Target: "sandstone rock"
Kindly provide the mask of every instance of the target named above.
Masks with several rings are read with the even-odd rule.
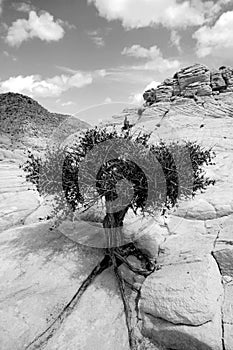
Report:
[[[123,279],[131,286],[139,290],[140,290],[142,283],[146,280],[144,279],[146,278],[141,275],[136,274],[131,270],[130,270],[126,264],[122,264],[119,268],[119,271]],[[129,256],[127,259],[130,264],[138,268],[142,268],[140,261],[135,257],[133,256]]]
[[[159,241],[157,236],[152,232],[151,231],[150,235],[145,235],[141,237],[141,238],[134,242],[135,246],[146,256],[151,260],[154,261],[156,261],[158,256],[159,248]]]
[[[144,92],[143,97],[147,104],[150,105],[154,103],[155,101],[156,103],[156,90],[153,88]]]
[[[163,345],[166,349],[179,350],[222,350],[222,346],[221,315],[221,308],[219,303],[216,307],[218,310],[213,320],[202,325],[193,327],[194,326],[176,325],[159,318],[155,318],[151,315],[148,314],[143,317],[143,324],[142,329],[143,335],[150,338],[153,343],[159,347]]]
[[[227,87],[228,88],[229,88],[233,87],[233,69],[230,67],[220,67],[220,69],[219,69],[222,74],[224,80],[225,80]]]
[[[37,193],[33,191],[33,187],[26,183],[24,178],[23,173],[19,168],[17,163],[10,163],[9,160],[6,162],[2,162],[0,165],[0,232],[14,225],[22,223],[32,212],[38,208],[39,204],[39,197]]]
[[[48,342],[43,350],[75,350],[79,349],[86,350],[107,350],[111,349],[118,350],[129,350],[128,336],[123,309],[123,304],[119,294],[117,282],[113,275],[112,271],[108,270],[101,275],[88,289],[80,301],[79,305],[63,323],[61,327],[56,333]]]
[[[185,68],[179,71],[177,74],[179,85],[180,85],[181,95],[187,97],[192,97],[195,95],[210,95],[212,94],[212,90],[210,86],[210,72],[207,67],[199,64],[195,64],[195,65]]]
[[[232,215],[221,221],[223,222],[220,224],[218,237],[216,243],[215,248],[213,252],[215,258],[219,266],[221,272],[223,276],[228,276],[233,277],[233,235],[232,231],[233,217]]]
[[[218,241],[215,248],[214,253],[213,251],[214,256],[218,263],[222,275],[230,276],[233,277],[233,242],[231,241],[221,242]]]
[[[136,247],[152,261],[154,261],[158,258],[159,247],[164,240],[168,232],[166,227],[159,224],[159,223],[155,218],[151,217],[132,216],[131,218],[128,216],[125,221],[123,229],[124,235],[127,238],[131,239]]]
[[[176,96],[180,95],[181,92],[180,87],[178,80],[179,79],[173,79],[173,95]]]
[[[200,64],[194,64],[194,65],[181,69],[177,74],[178,80],[180,85],[181,91],[185,89],[184,88],[192,83],[197,82],[203,82],[209,84],[210,82],[210,73],[209,69],[205,66]]]
[[[0,348],[6,350],[22,350],[39,334],[46,329],[53,319],[55,319],[63,308],[72,298],[83,281],[97,264],[102,257],[101,252],[93,249],[78,245],[68,239],[57,231],[49,231],[49,223],[43,223],[17,228],[2,232],[0,236],[0,282],[1,286],[0,297]]]
[[[177,235],[172,235],[168,237],[165,242],[160,245],[160,249],[159,256],[157,260],[157,264],[164,266],[175,264],[197,262],[203,261],[210,255],[213,250],[215,241],[216,239],[216,235],[203,235],[197,232],[187,231],[181,232]]]
[[[156,318],[162,319],[175,324],[180,324],[198,326],[202,325],[207,322],[212,321],[218,310],[218,302],[223,293],[220,274],[216,263],[211,256],[200,262],[163,266],[160,270],[155,272],[147,278],[142,287],[141,292],[140,310],[142,314],[149,314]]]
[[[194,220],[189,219],[185,219],[185,218],[173,215],[170,215],[167,221],[167,226],[168,230],[171,235],[186,234],[187,236],[192,237],[192,234],[197,234],[202,235],[206,234],[206,230],[204,221],[193,219]]]
[[[58,229],[60,232],[74,242],[90,247],[99,248],[106,248],[108,243],[102,224],[97,222],[85,221],[78,220],[73,222],[68,220],[64,220],[60,225]]]
[[[181,203],[176,213],[176,215],[184,217],[188,219],[205,220],[212,219],[216,218],[216,213],[214,207],[204,199],[200,199],[196,199],[192,201],[186,202]]]
[[[224,285],[224,300],[222,312],[223,314],[223,322],[226,324],[231,324],[233,327],[233,284],[231,283]]]
[[[162,84],[157,87],[155,95],[156,95],[156,102],[169,102],[172,96],[173,92],[173,87],[165,84]]]
[[[225,324],[224,327],[224,349],[227,350],[232,350],[233,346],[233,325],[229,324]]]
[[[215,186],[210,186],[205,193],[199,194],[194,200],[186,201],[179,203],[179,207],[167,221],[168,234],[162,236],[167,240],[161,243],[157,261],[161,268],[159,272],[165,269],[171,269],[171,284],[174,278],[173,274],[176,269],[180,268],[176,275],[184,276],[187,266],[198,264],[203,265],[196,270],[196,275],[208,274],[204,261],[210,257],[213,250],[215,259],[219,265],[220,272],[216,266],[215,273],[211,272],[211,278],[218,276],[218,284],[221,288],[221,270],[224,284],[229,285],[233,279],[232,270],[233,263],[232,244],[232,224],[233,163],[232,150],[233,128],[233,94],[228,91],[215,96],[199,96],[197,100],[177,96],[174,102],[166,102],[167,114],[161,103],[157,103],[150,107],[146,107],[141,117],[139,124],[135,125],[132,131],[143,130],[153,131],[150,142],[155,142],[160,139],[171,140],[188,140],[195,141],[204,147],[212,147],[217,156],[212,167],[208,167],[208,176],[216,180]],[[176,325],[170,322],[154,317],[145,311],[141,313],[144,321],[143,332],[155,342],[161,340],[166,348],[177,349],[206,349],[204,350],[222,349],[221,297],[218,302],[215,296],[215,308],[210,299],[202,297],[202,300],[209,300],[212,306],[211,321],[199,326]],[[233,348],[231,341],[233,329],[230,324],[224,324],[224,331],[225,346],[228,350]],[[210,86],[209,72],[203,68],[201,82],[196,74],[195,81],[186,79],[188,83],[204,83]],[[150,295],[151,300],[156,299],[157,292],[156,288],[150,290],[146,287],[147,279],[143,285],[142,290],[146,289]],[[197,296],[194,303],[199,311],[194,313],[193,317],[203,310]],[[176,309],[170,304],[169,313]],[[169,297],[164,304],[168,309]],[[150,326],[145,325],[150,317]],[[179,300],[183,300],[186,290],[183,294]],[[157,271],[148,278],[157,275]],[[179,313],[172,316],[179,318]],[[160,128],[155,127],[159,122]],[[171,285],[169,279],[167,286]],[[183,285],[182,279],[179,285]],[[170,85],[171,81],[165,82]],[[174,81],[178,78],[176,74]],[[215,287],[211,287],[211,292]],[[190,290],[190,300],[192,295]]]
[[[226,83],[224,79],[223,80],[222,72],[218,70],[214,70],[212,71],[211,72],[211,86],[213,91],[223,91],[226,87]]]
[[[195,95],[200,96],[209,96],[212,94],[212,90],[209,84],[208,84],[201,82],[193,82],[195,83],[191,83],[187,86],[181,91],[181,96],[188,97],[194,97]]]

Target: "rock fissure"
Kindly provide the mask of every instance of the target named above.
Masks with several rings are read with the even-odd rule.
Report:
[[[88,287],[93,281],[93,280],[109,267],[111,266],[111,261],[109,256],[105,256],[103,260],[96,266],[88,277],[84,281],[76,293],[67,305],[66,305],[58,316],[46,330],[38,336],[27,346],[26,346],[25,350],[32,350],[40,348],[43,345],[50,339],[61,325],[66,318],[68,317],[79,301],[81,297]]]

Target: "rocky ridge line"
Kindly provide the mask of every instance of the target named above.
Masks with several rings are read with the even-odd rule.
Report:
[[[147,106],[159,102],[167,102],[174,101],[178,97],[185,97],[194,98],[200,96],[206,96],[217,95],[221,93],[233,91],[233,68],[222,66],[217,70],[210,70],[207,66],[200,64],[194,64],[194,65],[184,68],[179,71],[171,78],[166,79],[155,89],[153,88],[144,92],[143,96]]]

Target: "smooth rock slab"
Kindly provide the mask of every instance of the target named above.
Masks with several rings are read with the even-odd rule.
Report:
[[[214,207],[204,199],[200,198],[196,198],[195,200],[190,201],[181,203],[176,213],[176,215],[181,216],[187,219],[205,220],[212,219],[216,218],[216,212]]]
[[[213,250],[215,241],[217,236],[213,234],[205,235],[196,232],[181,230],[180,234],[168,236],[164,243],[161,244],[159,256],[157,261],[159,265],[165,266],[166,265],[171,265],[183,263],[187,263],[205,260],[207,256],[209,256]],[[205,224],[201,222],[199,223]],[[194,228],[195,231],[195,225]]]
[[[144,336],[148,337],[159,347],[160,345],[165,347],[166,349],[179,350],[222,350],[222,340],[221,317],[221,307],[219,302],[218,305],[218,310],[213,320],[204,324],[200,326],[196,326],[176,325],[172,323],[166,321],[162,319],[155,318],[150,315],[144,315],[143,322],[142,332]],[[232,350],[232,348],[227,348],[227,350]]]
[[[233,242],[231,243],[222,242],[218,243],[217,243],[216,247],[213,253],[215,258],[218,263],[221,273],[224,276],[229,276],[233,277]]]
[[[33,186],[27,183],[26,183],[24,174],[22,170],[20,170],[18,165],[6,161],[4,162],[0,162],[0,232],[9,228],[12,226],[17,225],[24,221],[25,218],[36,209],[39,205],[39,194],[32,190]]]
[[[232,350],[233,348],[233,325],[231,324],[224,324],[224,342],[225,350]]]
[[[118,350],[130,350],[129,346],[128,337],[122,301],[119,294],[117,281],[111,269],[109,269],[97,278],[95,282],[88,288],[75,308],[72,313],[63,323],[60,328],[49,341],[43,350]]]
[[[12,229],[1,233],[0,238],[0,283],[1,287],[0,294],[0,349],[9,350],[22,350],[39,334],[46,329],[53,319],[56,318],[63,308],[72,298],[83,281],[97,264],[102,257],[101,251],[84,247],[77,244],[69,240],[59,232],[49,230],[49,223],[43,223]]]
[[[177,216],[171,215],[168,219],[167,225],[168,227],[169,233],[172,234],[176,235],[182,233],[186,233],[187,235],[199,233],[200,234],[205,234],[206,232],[205,225],[203,221],[199,220],[188,220]]]
[[[233,285],[232,283],[224,285],[224,289],[225,293],[224,294],[224,300],[222,314],[223,312],[223,322],[226,323],[231,324],[233,328]],[[232,337],[233,339],[233,335],[232,333]]]
[[[220,269],[223,276],[229,276],[233,277],[233,217],[232,215],[223,220],[222,221],[219,227],[219,233],[215,248],[213,253],[215,258],[217,261]]]
[[[215,260],[211,256],[200,262],[163,266],[160,270],[155,272],[147,278],[142,287],[141,292],[140,310],[142,314],[149,314],[156,318],[160,318],[172,323],[177,324],[194,325],[196,326],[201,325],[213,319],[218,309],[218,302],[223,293],[220,274]]]

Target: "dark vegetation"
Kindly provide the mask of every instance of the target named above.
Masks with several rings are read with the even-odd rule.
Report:
[[[129,209],[133,210],[136,215],[153,215],[158,212],[164,215],[178,205],[179,201],[194,197],[198,192],[205,191],[209,185],[213,185],[215,182],[205,177],[204,167],[212,164],[214,153],[211,149],[206,150],[194,142],[175,141],[168,144],[162,141],[157,144],[150,143],[150,134],[142,133],[134,135],[129,126],[122,128],[121,133],[115,129],[97,128],[91,129],[83,133],[75,143],[64,149],[48,149],[45,157],[37,158],[29,151],[28,159],[23,168],[26,173],[26,179],[35,185],[41,196],[54,195],[54,207],[53,216],[57,218],[57,224],[66,217],[73,219],[76,211],[84,212],[96,204],[99,200],[104,199],[105,207],[105,215],[103,223],[106,239],[105,257],[80,288],[72,300],[48,329],[30,345],[30,349],[34,349],[38,343],[49,338],[54,331],[57,325],[78,301],[82,294],[95,277],[105,269],[112,265],[118,280],[125,311],[131,349],[138,349],[138,340],[135,336],[130,320],[130,311],[125,292],[125,284],[118,270],[119,266],[124,262],[134,272],[146,277],[156,269],[156,261],[152,261],[140,252],[133,243],[123,244],[123,224],[125,216]],[[136,268],[127,261],[128,255],[135,255],[141,262],[141,269]],[[122,185],[120,191],[117,186]]]
[[[23,95],[9,92],[9,93],[0,94],[0,134],[8,136],[12,140],[12,144],[16,149],[17,146],[24,147],[31,146],[35,148],[36,143],[36,138],[41,138],[46,139],[51,137],[51,135],[61,123],[65,122],[71,116],[55,113],[51,113],[30,97]],[[88,124],[76,118],[76,129],[81,129],[89,126]],[[35,143],[32,139],[35,138]],[[73,128],[72,132],[74,132]]]

